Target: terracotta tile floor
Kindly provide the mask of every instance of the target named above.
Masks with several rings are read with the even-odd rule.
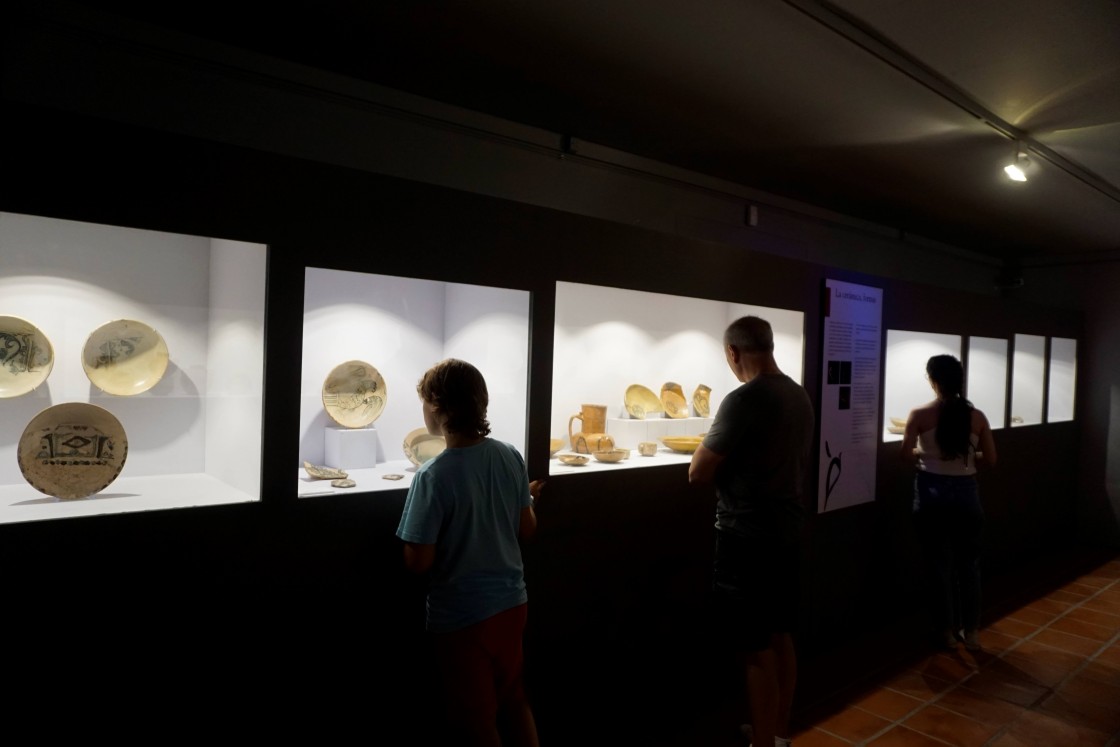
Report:
[[[845,745],[960,747],[1041,747],[1074,745],[1120,747],[1120,559],[1114,559],[1069,583],[989,624],[979,635],[982,651],[959,650],[931,655],[859,696],[843,709],[794,734],[796,747],[841,747]]]

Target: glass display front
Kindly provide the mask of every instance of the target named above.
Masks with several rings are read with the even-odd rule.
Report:
[[[961,358],[962,337],[957,335],[888,329],[886,335],[886,352],[884,370],[884,416],[882,436],[884,441],[901,441],[906,420],[911,410],[932,400],[935,396],[926,377],[926,363],[931,356],[946,354]]]
[[[0,404],[5,436],[0,442],[0,523],[254,501],[260,499],[264,308],[267,251],[263,245],[6,213],[0,213]]]
[[[1047,422],[1060,422],[1074,420],[1074,403],[1076,372],[1076,361],[1077,341],[1073,339],[1056,337],[1050,339]]]
[[[556,305],[551,429],[553,458],[550,463],[550,475],[633,468],[688,462],[726,394],[741,384],[730,373],[723,350],[722,335],[730,321],[752,314],[769,320],[775,332],[775,357],[781,370],[797,381],[802,382],[804,349],[804,312],[580,284],[559,282],[556,288]]]
[[[444,358],[459,358],[476,366],[486,379],[490,402],[488,413],[493,438],[510,443],[525,455],[530,294],[524,291],[343,271],[306,268],[301,389],[298,488],[299,497],[408,488],[418,466],[443,450],[443,439],[427,433],[416,385],[427,369]]]
[[[1043,413],[1043,385],[1045,373],[1045,337],[1026,334],[1016,334],[1014,340],[1012,380],[1012,399],[1010,421],[1012,427],[1042,423]]]
[[[1007,392],[1008,352],[1008,340],[999,338],[969,337],[966,375],[967,379],[967,398],[988,418],[991,429],[999,429],[1004,427]]]

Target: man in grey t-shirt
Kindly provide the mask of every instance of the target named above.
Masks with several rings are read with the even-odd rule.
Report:
[[[701,446],[695,451],[689,470],[690,483],[714,484],[717,495],[713,604],[721,629],[735,631],[730,646],[746,654],[746,672],[754,746],[789,744],[790,710],[796,682],[796,656],[792,638],[799,602],[799,536],[804,513],[803,501],[812,448],[815,418],[811,402],[804,388],[780,371],[773,357],[773,333],[769,322],[749,315],[732,323],[724,333],[724,350],[729,366],[742,385],[725,397]]]

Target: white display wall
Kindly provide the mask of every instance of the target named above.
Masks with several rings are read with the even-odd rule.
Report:
[[[935,395],[926,376],[926,365],[929,358],[936,355],[948,354],[961,359],[962,336],[937,333],[888,329],[886,335],[886,353],[884,371],[884,411],[882,432],[884,441],[902,441],[902,432],[892,433],[891,428],[900,429],[892,423],[892,417],[904,422],[911,410],[933,400]]]
[[[462,358],[477,367],[486,379],[490,400],[488,415],[494,438],[510,443],[525,455],[530,294],[523,291],[307,267],[305,285],[298,489],[300,497],[337,493],[393,490],[408,487],[417,468],[405,456],[403,445],[406,434],[424,425],[421,404],[415,387],[426,370],[446,357]],[[323,406],[322,386],[333,368],[349,360],[361,360],[375,367],[385,381],[385,408],[373,423],[361,429],[346,429],[332,421]],[[303,462],[345,470],[357,484],[354,488],[333,488],[328,480],[311,479],[302,467]],[[332,449],[327,438],[357,440],[361,445],[353,464],[329,464]],[[385,475],[402,475],[391,481]]]
[[[1077,343],[1075,339],[1050,337],[1047,420],[1048,423],[1070,421],[1074,419],[1075,382],[1076,378],[1076,357]]]
[[[569,417],[580,412],[582,404],[599,404],[607,406],[606,432],[615,440],[617,447],[632,449],[632,456],[619,463],[599,463],[592,457],[585,466],[571,467],[552,459],[549,473],[558,474],[652,466],[690,461],[691,455],[673,452],[660,444],[655,457],[641,457],[636,450],[639,440],[657,440],[659,434],[698,435],[706,431],[724,396],[740,384],[731,373],[723,351],[722,336],[729,322],[746,315],[757,315],[771,322],[775,335],[775,357],[781,370],[799,382],[803,380],[804,338],[804,312],[564,282],[556,283],[553,389],[550,436],[562,440],[562,453],[570,452]],[[631,384],[641,384],[659,395],[663,384],[670,381],[680,384],[690,405],[690,418],[672,419],[656,415],[644,423],[631,419],[625,409],[625,392]],[[700,383],[711,387],[709,418],[698,417],[691,406],[691,396]],[[580,420],[574,421],[573,431],[581,431]]]
[[[967,397],[987,418],[992,429],[999,429],[1004,427],[1007,393],[1008,354],[1008,340],[999,338],[970,337],[968,342],[967,385]]]
[[[266,248],[261,245],[5,213],[0,213],[0,314],[21,317],[38,327],[53,344],[54,366],[47,380],[29,394],[0,400],[0,523],[252,501],[260,499],[264,311]],[[18,442],[26,425],[44,408],[67,402],[92,403],[108,410],[122,423],[127,439],[127,459],[118,477],[101,492],[83,499],[63,500],[40,493],[23,478],[16,456]],[[89,333],[108,321],[133,319],[153,327],[165,340],[171,357],[166,372],[153,388],[130,397],[107,394],[89,382],[80,362]]]
[[[1011,427],[1042,423],[1043,409],[1043,385],[1045,373],[1045,337],[1026,334],[1015,334],[1012,375],[1012,399],[1010,421]]]

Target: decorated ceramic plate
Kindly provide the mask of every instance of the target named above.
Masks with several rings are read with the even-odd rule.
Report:
[[[82,365],[87,376],[94,385],[106,393],[124,396],[136,395],[151,389],[162,377],[167,369],[169,358],[168,348],[162,336],[153,328],[139,321],[124,319],[107,323],[93,331],[86,340],[82,355]]]
[[[694,453],[703,440],[703,436],[666,436],[661,439],[662,443],[667,447],[676,452],[683,453]]]
[[[663,389],[661,393],[661,402],[664,408],[665,413],[671,418],[684,418],[689,416],[689,406],[683,395],[671,389]]]
[[[660,413],[663,409],[661,401],[653,391],[641,384],[633,384],[627,388],[624,397],[625,408],[632,419],[643,419],[652,414]]]
[[[0,316],[0,398],[16,397],[30,392],[46,380],[52,370],[54,360],[53,349],[49,340],[37,327],[22,318],[11,316]]]
[[[692,403],[698,417],[708,417],[710,413],[710,395],[711,389],[706,385],[700,383],[694,391],[692,398]]]
[[[322,399],[325,410],[335,423],[348,428],[361,428],[373,422],[383,413],[387,398],[386,384],[378,370],[368,363],[358,360],[351,360],[336,366],[327,377],[322,388]]]
[[[406,456],[415,466],[420,466],[442,452],[446,447],[446,442],[443,437],[430,434],[427,429],[422,427],[409,432],[404,439],[403,448]]]
[[[43,410],[27,425],[19,441],[17,458],[20,469],[28,483],[41,492],[62,499],[80,499],[98,493],[114,481],[124,467],[128,446],[123,426],[111,412],[95,405],[84,403],[63,403]]]

